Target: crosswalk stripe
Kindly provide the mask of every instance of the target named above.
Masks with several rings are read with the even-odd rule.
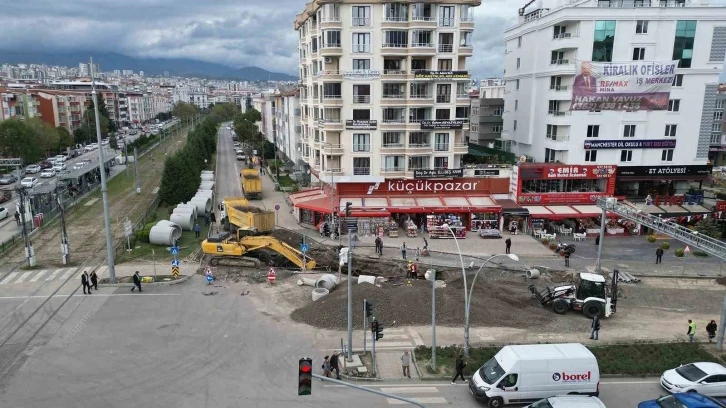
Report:
[[[379,389],[383,392],[391,394],[417,393],[439,393],[438,389],[435,387],[382,387]]]
[[[420,398],[406,398],[420,404],[448,404],[448,402],[445,398],[441,397],[424,397]],[[388,404],[393,405],[401,405],[408,404],[410,403],[391,398],[387,398]]]
[[[28,282],[34,282],[38,281],[41,277],[47,273],[47,270],[42,270]]]
[[[378,346],[389,347],[399,347],[404,346],[409,347],[413,346],[411,342],[388,342],[380,340],[376,342],[377,348]]]
[[[46,278],[46,281],[50,281],[54,279],[58,274],[64,270],[62,269],[57,269],[50,275]]]
[[[71,268],[60,278],[64,280],[70,278],[76,270],[75,268]]]
[[[14,282],[17,283],[22,283],[26,279],[33,273],[31,272],[25,272]]]
[[[6,284],[13,280],[19,273],[17,272],[11,272],[0,284]]]

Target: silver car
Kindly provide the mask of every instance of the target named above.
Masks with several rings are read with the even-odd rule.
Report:
[[[7,173],[9,174],[5,174],[0,177],[0,185],[9,185],[14,183],[19,179],[13,174]]]

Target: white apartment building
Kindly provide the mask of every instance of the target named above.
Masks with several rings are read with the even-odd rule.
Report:
[[[472,56],[473,8],[481,4],[481,0],[443,0],[436,2],[369,2],[354,0],[317,0],[308,4],[294,23],[299,36],[301,131],[304,160],[310,164],[313,178],[335,178],[336,182],[355,181],[378,181],[388,178],[414,177],[414,170],[461,168],[461,157],[468,152],[465,136],[469,126],[470,101],[468,95],[470,76],[467,58]]]
[[[282,89],[274,94],[276,108],[275,113],[276,138],[275,142],[281,157],[285,157],[293,163],[295,171],[301,174],[309,169],[308,165],[302,158],[302,154],[303,148],[301,138],[301,111],[299,103],[299,89],[289,90]]]
[[[570,164],[617,164],[619,169],[623,166],[668,168],[677,166],[692,167],[707,164],[710,145],[721,144],[721,125],[717,97],[718,76],[722,72],[726,50],[726,7],[699,0],[539,0],[521,11],[517,23],[505,31],[506,52],[505,63],[506,86],[502,136],[516,154],[529,156],[537,162],[558,162]],[[668,111],[569,111],[575,70],[574,61],[624,62],[637,60],[662,62],[680,60],[671,92]],[[676,140],[676,148],[616,148],[586,149],[586,143],[596,140],[645,141],[643,140]]]

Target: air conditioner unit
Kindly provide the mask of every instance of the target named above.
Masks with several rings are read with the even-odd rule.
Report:
[[[332,63],[332,58],[330,57],[325,57],[324,60],[325,63]]]

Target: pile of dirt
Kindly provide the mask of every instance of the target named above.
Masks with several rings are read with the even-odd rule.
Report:
[[[552,311],[535,306],[525,283],[519,278],[508,276],[493,280],[478,280],[471,304],[470,325],[477,326],[524,328],[537,327],[550,327],[556,317]],[[361,304],[365,298],[373,304],[373,315],[387,327],[414,325],[427,325],[431,323],[431,282],[417,280],[410,285],[385,283],[380,287],[368,284],[353,285],[354,327],[360,328],[362,324]],[[290,317],[295,321],[326,329],[342,330],[347,328],[347,287],[344,285],[335,289],[331,294],[316,302],[312,302],[292,312]],[[437,325],[461,327],[464,322],[464,302],[463,281],[459,278],[447,283],[447,287],[436,290]]]
[[[265,210],[258,207],[250,206],[243,206],[239,205],[241,206],[234,206],[235,209],[242,212],[255,213],[262,213],[273,212],[271,211]]]

